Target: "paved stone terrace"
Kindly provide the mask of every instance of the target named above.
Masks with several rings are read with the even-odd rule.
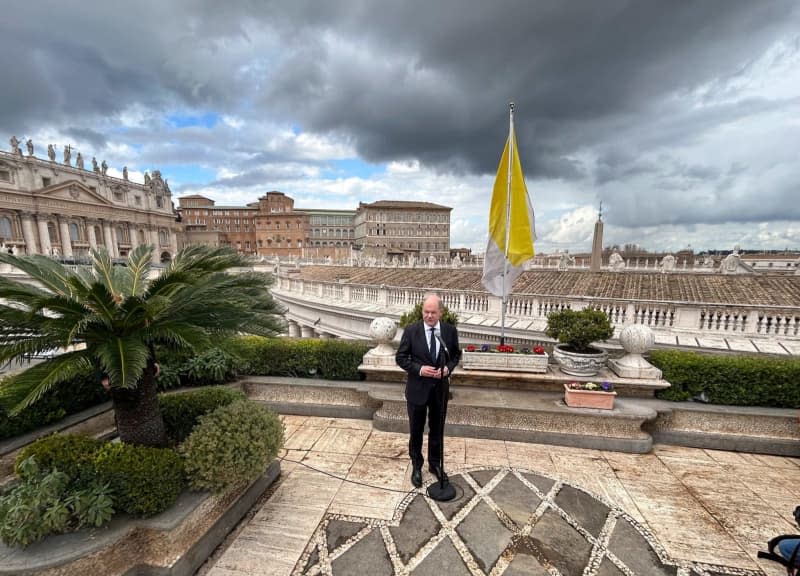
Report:
[[[446,457],[451,477],[464,497],[449,504],[436,504],[411,487],[406,435],[372,430],[371,421],[285,416],[286,440],[280,485],[200,572],[212,576],[348,574],[488,574],[636,575],[711,576],[725,574],[778,576],[786,573],[776,564],[756,559],[756,553],[773,535],[797,531],[790,514],[800,500],[800,459],[658,445],[651,454],[637,455],[533,444],[461,438],[446,439]],[[424,469],[426,485],[435,479]]]

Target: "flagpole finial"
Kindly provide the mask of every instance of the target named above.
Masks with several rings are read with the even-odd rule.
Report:
[[[513,112],[515,107],[515,103],[512,101],[510,102],[509,103],[509,107],[512,112]]]

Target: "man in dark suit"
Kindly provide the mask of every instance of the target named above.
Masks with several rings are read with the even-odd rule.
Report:
[[[440,321],[444,309],[438,295],[432,294],[425,297],[422,304],[423,320],[405,328],[396,356],[396,363],[408,373],[405,393],[410,427],[409,452],[413,468],[411,479],[414,486],[419,488],[422,484],[422,467],[424,460],[422,454],[423,435],[426,418],[429,426],[428,458],[430,470],[439,478],[445,473],[440,468],[442,449],[442,430],[440,420],[440,409],[446,412],[449,389],[449,376],[458,364],[461,357],[456,327]],[[447,360],[442,368],[442,358]],[[444,406],[440,405],[444,397]]]

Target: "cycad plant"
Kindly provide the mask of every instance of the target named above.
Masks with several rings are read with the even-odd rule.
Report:
[[[229,334],[244,333],[271,336],[281,330],[280,310],[269,293],[270,276],[251,272],[232,274],[227,270],[248,265],[248,259],[227,248],[190,246],[181,251],[157,276],[150,280],[153,246],[141,245],[131,252],[125,266],[115,266],[104,249],[92,251],[90,266],[72,269],[42,255],[18,256],[0,253],[0,261],[27,273],[28,279],[0,278],[0,363],[36,356],[54,348],[66,350],[10,377],[0,389],[0,401],[14,413],[35,402],[51,388],[68,383],[75,375],[95,369],[99,378],[108,378],[120,440],[141,445],[160,446],[167,440],[156,396],[156,347],[177,350],[199,351]]]

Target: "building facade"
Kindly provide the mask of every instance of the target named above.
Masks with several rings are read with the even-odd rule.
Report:
[[[349,260],[352,256],[352,247],[354,240],[354,224],[355,210],[339,210],[309,209],[304,211],[309,215],[309,236],[308,247],[303,256],[313,260],[329,258],[339,262]]]
[[[180,197],[178,210],[185,227],[185,243],[232,247],[242,253],[257,256],[302,257],[309,239],[309,214],[294,209],[294,200],[283,193],[271,191],[254,203],[243,206],[217,206],[214,200],[198,195]]]
[[[24,155],[12,137],[12,152],[0,151],[0,242],[10,251],[26,254],[41,254],[69,259],[81,259],[88,256],[91,248],[105,247],[113,258],[123,258],[139,244],[155,245],[153,261],[168,261],[176,254],[181,229],[173,209],[169,186],[158,171],[154,171],[152,177],[146,173],[144,185],[127,180],[127,169],[123,169],[123,179],[106,174],[107,166],[104,161],[101,169],[93,158],[94,169],[85,169],[80,153],[73,167],[71,148],[65,148],[63,161],[57,163],[52,145],[48,147],[48,159],[35,157],[33,142],[28,141],[28,154]]]
[[[358,250],[363,258],[387,261],[414,261],[418,263],[436,262],[443,263],[450,261],[450,214],[452,208],[428,202],[398,201],[383,200],[370,203],[360,203],[354,218],[354,249]]]

